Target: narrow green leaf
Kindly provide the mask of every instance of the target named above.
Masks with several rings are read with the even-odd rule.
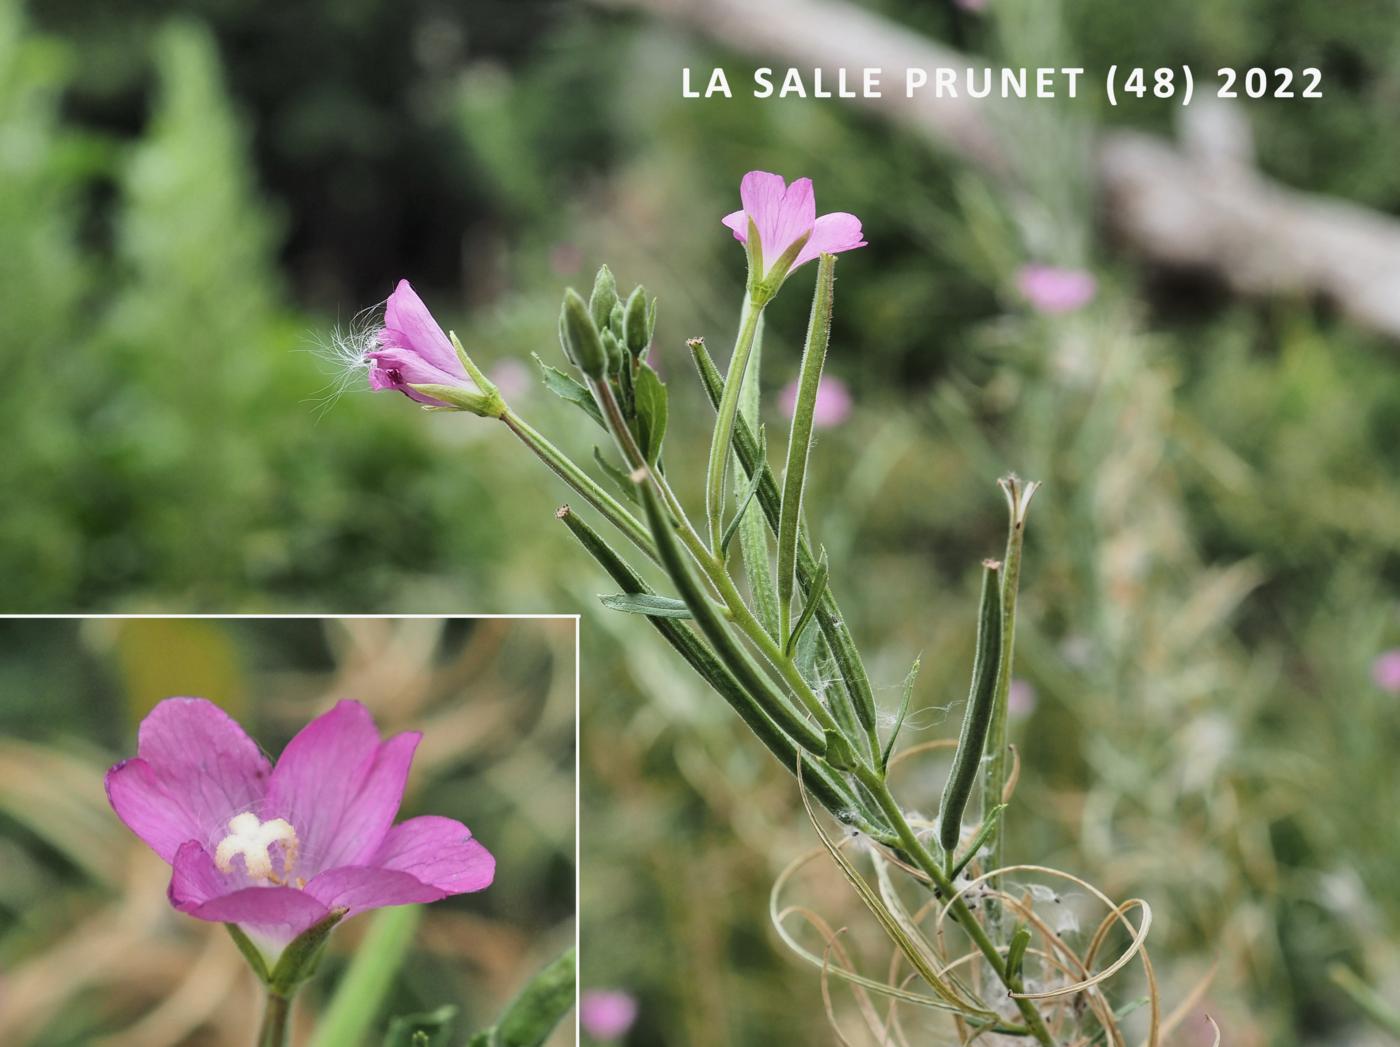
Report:
[[[560,398],[581,408],[599,425],[606,427],[598,406],[585,386],[563,371],[546,363],[536,354],[531,354],[541,372],[546,389]]]
[[[785,643],[785,654],[791,655],[804,631],[816,612],[825,593],[828,582],[829,570],[824,552],[818,565],[818,573],[812,584],[800,615]]]
[[[599,448],[595,446],[593,454],[595,462],[628,500],[635,504],[639,504],[635,485],[626,472],[609,462]]]
[[[998,804],[986,815],[978,832],[969,843],[962,857],[954,862],[948,873],[950,880],[956,878],[971,862],[986,843],[1006,808],[1007,804]]]
[[[942,797],[939,828],[940,840],[949,863],[959,840],[963,815],[979,770],[992,714],[1000,663],[1002,637],[1001,598],[1001,562],[990,560],[984,563],[977,643],[970,692],[965,711],[959,742]]]
[[[733,537],[736,533],[749,508],[750,504],[755,496],[763,478],[761,472],[755,472],[748,482],[747,486],[740,496],[736,513],[726,527],[724,534],[721,540],[721,556],[726,551]],[[760,446],[762,446],[765,430],[760,426],[759,433]],[[763,527],[760,520],[759,526]]]
[[[840,771],[848,771],[854,769],[857,765],[857,760],[851,745],[843,735],[830,729],[826,729],[824,733],[826,744],[825,762],[834,769]]]
[[[921,666],[921,660],[917,657],[903,683],[901,702],[893,728],[881,755],[881,765],[882,771],[886,770],[907,713],[915,683]]]
[[[1006,977],[1007,983],[1014,988],[1020,989],[1023,962],[1031,939],[1030,927],[1023,923],[1018,925],[1012,936],[1007,952],[1006,965],[1007,972]]]
[[[600,600],[604,606],[619,611],[649,616],[669,618],[693,618],[692,613],[683,601],[665,596],[649,594],[624,594],[602,595]]]
[[[778,532],[777,587],[781,628],[785,629],[791,618],[795,581],[798,534],[805,480],[810,452],[817,395],[829,341],[834,292],[835,255],[823,254],[820,259],[804,348],[790,433]]]

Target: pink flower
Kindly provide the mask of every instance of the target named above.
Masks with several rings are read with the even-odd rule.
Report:
[[[452,344],[407,280],[400,280],[385,306],[384,326],[375,333],[378,349],[368,351],[364,356],[370,365],[369,382],[373,390],[394,389],[421,403],[437,406],[448,406],[445,402],[422,394],[409,387],[413,385],[432,385],[455,386],[468,393],[478,394],[479,390],[464,368]]]
[[[755,279],[780,281],[791,271],[825,253],[837,253],[865,246],[859,219],[850,213],[836,212],[817,217],[811,179],[800,178],[788,186],[780,175],[752,170],[741,181],[740,193],[743,208],[725,217],[722,223],[732,230],[736,239],[747,244],[750,219],[759,232],[763,273],[755,275]],[[810,236],[786,271],[776,274],[769,268],[802,236]]]
[[[172,697],[159,703],[139,726],[138,756],[114,765],[105,778],[109,801],[120,819],[173,868],[167,895],[175,909],[203,920],[236,924],[272,959],[297,936],[341,907],[348,916],[384,906],[437,901],[450,895],[481,890],[493,881],[495,860],[462,823],[444,817],[422,816],[394,825],[419,733],[402,733],[382,742],[366,708],[345,700],[304,727],[287,745],[275,767],[234,720],[208,700]]]
[[[1074,311],[1084,306],[1094,298],[1097,290],[1097,282],[1094,276],[1086,271],[1036,264],[1022,266],[1017,275],[1017,287],[1032,307],[1041,313],[1056,314]]]
[[[813,415],[813,426],[820,429],[838,426],[848,418],[852,409],[852,399],[846,384],[833,376],[823,375],[819,381]],[[795,380],[784,387],[779,398],[779,408],[785,418],[792,418],[795,409],[799,383]]]
[[[1376,685],[1383,690],[1393,695],[1400,694],[1400,649],[1392,649],[1383,653],[1374,660],[1372,667],[1372,678]]]
[[[605,1041],[618,1039],[632,1027],[637,1016],[638,1002],[628,993],[618,990],[589,989],[581,992],[579,1012],[581,1027],[588,1036],[596,1040]]]

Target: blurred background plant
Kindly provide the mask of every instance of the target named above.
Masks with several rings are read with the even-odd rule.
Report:
[[[170,870],[112,815],[101,787],[105,768],[132,749],[137,723],[158,700],[176,694],[207,696],[234,715],[274,755],[301,725],[342,697],[366,703],[383,733],[412,729],[424,732],[404,804],[404,816],[432,810],[464,821],[498,858],[499,877],[487,891],[425,907],[400,907],[352,921],[334,935],[320,972],[298,997],[291,1042],[326,1047],[407,1042],[387,1038],[394,1017],[456,1010],[433,1044],[465,1044],[470,1033],[494,1023],[512,996],[574,941],[574,850],[575,622],[571,619],[12,619],[0,625],[0,996],[0,1041],[8,1044],[245,1047],[256,1040],[263,991],[223,928],[174,913],[164,896]],[[553,1047],[576,1042],[570,1020],[546,1042]]]
[[[727,65],[736,84],[756,61],[664,18],[558,0],[394,4],[152,3],[0,0],[0,296],[7,377],[0,396],[13,450],[0,461],[0,569],[7,608],[587,609],[603,586],[550,515],[561,493],[492,425],[411,412],[370,397],[308,348],[407,274],[529,418],[566,445],[589,439],[588,422],[526,387],[528,351],[552,360],[560,285],[584,283],[600,261],[661,297],[658,347],[682,448],[711,418],[682,346],[692,334],[726,345],[744,279],[742,255],[720,224],[741,173],[757,166],[815,179],[822,207],[859,213],[872,246],[845,262],[828,372],[850,387],[854,411],[820,436],[813,463],[814,531],[841,567],[835,582],[888,710],[914,654],[924,654],[910,741],[954,733],[973,637],[968,613],[979,559],[999,551],[1002,505],[992,480],[1010,469],[1043,481],[1030,528],[1020,611],[1024,715],[1011,729],[1024,766],[1010,844],[1154,905],[1153,958],[1176,998],[1218,964],[1205,1001],[1232,1044],[1388,1043],[1327,972],[1340,962],[1387,999],[1400,998],[1400,835],[1393,831],[1400,704],[1373,662],[1400,642],[1399,372],[1394,342],[1300,292],[1237,298],[1225,274],[1144,261],[1105,220],[1090,151],[1106,130],[1172,131],[1174,107],[1151,99],[1110,110],[1097,95],[1013,107],[1008,135],[1030,172],[1009,186],[916,134],[835,101],[681,101],[677,68]],[[819,985],[782,953],[764,918],[768,888],[783,865],[812,842],[792,788],[642,624],[586,615],[583,982],[627,989],[640,1003],[629,1044],[827,1043]],[[1325,101],[1243,103],[1258,170],[1288,186],[1365,205],[1378,216],[1400,212],[1400,136],[1390,131],[1400,73],[1400,26],[1389,3],[1255,0],[1230,4],[994,1],[978,4],[860,5],[982,61],[1322,68]],[[1034,310],[1016,278],[1030,261],[1092,272],[1097,292],[1076,311]],[[795,290],[769,311],[765,377],[768,411],[795,368],[806,304]],[[1194,1015],[1178,1040],[1205,1033]]]

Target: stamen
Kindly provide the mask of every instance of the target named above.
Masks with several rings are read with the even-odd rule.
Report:
[[[217,846],[214,858],[216,867],[225,874],[232,871],[234,857],[242,855],[246,873],[251,877],[282,885],[296,863],[299,839],[289,822],[279,818],[263,822],[252,812],[244,812],[231,819],[228,824],[229,834]],[[270,847],[276,843],[283,844],[281,875],[274,872]]]

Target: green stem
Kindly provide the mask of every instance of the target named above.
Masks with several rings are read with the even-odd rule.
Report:
[[[646,529],[628,509],[602,488],[567,456],[517,414],[507,408],[500,417],[510,430],[547,466],[624,534],[653,561],[658,560],[655,548]]]
[[[1011,983],[1005,961],[995,944],[978,922],[937,861],[914,833],[883,777],[871,769],[861,766],[856,769],[855,774],[879,805],[901,841],[901,845],[922,871],[928,875],[940,897],[952,899],[950,910],[952,916],[981,953],[1000,982],[1011,992],[1017,991]],[[1017,998],[1013,1000],[1025,1020],[1030,1033],[1044,1047],[1057,1047],[1034,1001]]]
[[[740,328],[730,362],[719,407],[708,460],[706,494],[706,507],[710,536],[710,547],[718,556],[723,532],[723,501],[724,479],[730,453],[732,434],[739,403],[739,396],[762,310],[746,295],[741,316]]]
[[[288,1041],[288,1029],[291,1004],[291,997],[269,992],[263,1021],[258,1036],[257,1047],[285,1047]]]

